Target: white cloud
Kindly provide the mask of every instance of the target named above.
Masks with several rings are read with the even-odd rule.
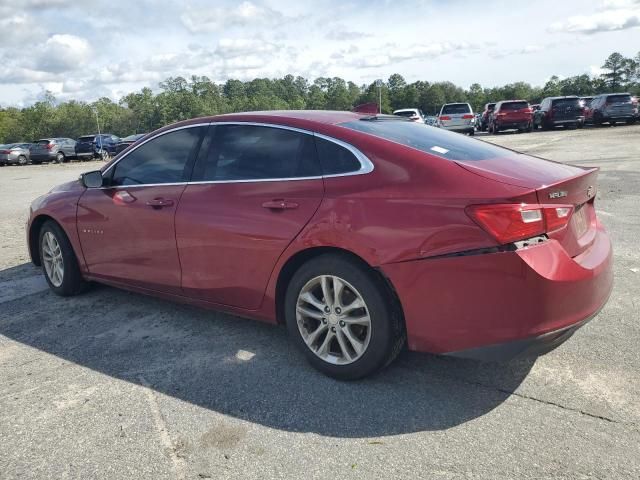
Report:
[[[70,34],[55,34],[46,41],[39,56],[36,69],[41,71],[55,73],[77,70],[85,66],[84,63],[89,58],[91,51],[89,43],[86,39]]]
[[[194,33],[209,32],[215,32],[232,27],[255,25],[276,25],[281,23],[285,18],[283,14],[266,6],[257,5],[249,1],[244,1],[238,5],[230,8],[218,7],[213,7],[209,4],[197,7],[189,6],[181,16],[181,20],[188,30]]]
[[[565,21],[552,23],[548,30],[551,32],[562,32],[566,33],[591,34],[623,30],[640,27],[640,0],[607,0],[601,4],[601,6],[598,11],[592,14],[571,16]]]
[[[219,41],[216,53],[223,58],[231,58],[252,55],[268,55],[273,54],[280,50],[280,46],[261,39],[231,38],[223,38]]]

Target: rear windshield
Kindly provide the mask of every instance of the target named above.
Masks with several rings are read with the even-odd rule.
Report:
[[[579,100],[578,98],[569,98],[567,99],[556,99],[552,101],[552,105],[554,108],[557,107],[561,108],[568,107],[580,107]]]
[[[95,136],[81,136],[78,141],[83,142],[91,142],[94,140]]]
[[[422,124],[407,121],[363,120],[357,120],[339,124],[343,127],[369,134],[434,155],[454,161],[470,162],[492,158],[504,158],[517,157],[517,153],[487,143],[480,140],[471,139],[463,135],[438,128],[426,126]]]
[[[410,117],[417,116],[417,114],[415,112],[411,111],[401,111],[399,112],[395,112],[394,115],[405,117]]]
[[[464,104],[452,104],[444,105],[442,110],[442,114],[463,114],[471,112],[469,104]]]
[[[487,104],[486,108],[489,112],[490,111],[494,110],[496,104],[494,103],[490,103],[488,104]]]
[[[53,141],[51,141],[47,139],[40,139],[42,140],[38,140],[34,143],[41,145],[46,145]]]
[[[583,98],[582,101],[584,106],[588,106],[592,103],[593,99],[594,98]]]
[[[510,111],[524,109],[529,107],[529,104],[526,102],[506,102],[501,105],[501,110],[505,110]]]
[[[631,101],[631,96],[629,95],[611,95],[607,97],[607,103],[630,103]]]

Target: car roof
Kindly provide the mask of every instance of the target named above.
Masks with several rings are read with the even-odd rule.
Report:
[[[394,110],[394,114],[398,112],[416,112],[419,110],[416,108],[403,108],[405,109],[400,109]]]
[[[237,122],[260,123],[268,123],[310,129],[314,128],[314,126],[328,125],[334,125],[373,116],[371,114],[343,111],[313,110],[282,110],[278,111],[261,111],[234,113],[212,116],[200,117],[175,123],[159,129],[157,132],[184,126],[214,122]]]

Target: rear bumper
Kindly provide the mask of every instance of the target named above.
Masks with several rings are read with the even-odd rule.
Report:
[[[532,120],[521,120],[517,121],[496,122],[496,127],[500,129],[522,129],[527,128],[530,124]]]
[[[570,330],[596,314],[606,302],[613,286],[612,261],[612,248],[606,232],[599,225],[594,242],[585,252],[574,258],[569,257],[557,241],[549,240],[542,244],[509,252],[446,257],[383,265],[382,270],[392,283],[400,299],[404,312],[409,349],[443,354],[487,347],[502,349],[501,343],[519,342],[516,346],[506,347],[508,351],[525,349],[528,344],[542,343],[553,348],[570,336]]]

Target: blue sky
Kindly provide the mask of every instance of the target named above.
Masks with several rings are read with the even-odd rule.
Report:
[[[0,0],[0,62],[0,106],[30,104],[50,89],[59,100],[91,100],[104,96],[115,98],[148,85],[156,90],[158,82],[169,76],[205,75],[219,83],[231,78],[277,77],[290,73],[312,79],[319,76],[339,76],[361,84],[399,72],[408,80],[449,80],[466,88],[475,81],[486,87],[522,80],[541,85],[552,75],[566,76],[595,72],[613,50],[633,57],[640,49],[640,0],[577,0],[499,1],[371,0],[295,2],[280,0],[201,1],[99,0]]]

